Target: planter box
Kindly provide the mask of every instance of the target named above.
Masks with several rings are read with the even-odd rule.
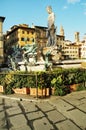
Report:
[[[0,85],[0,92],[4,92],[4,89],[2,85]]]
[[[38,96],[36,95],[41,96],[49,96],[49,88],[39,89],[39,87],[37,91],[37,88],[30,88],[30,95],[33,96]],[[38,95],[37,93],[38,91]]]
[[[74,85],[70,85],[70,92],[72,92],[76,91],[78,86],[80,85],[78,84],[72,84]]]
[[[54,95],[55,93],[55,88],[53,86],[51,89],[51,95]]]
[[[20,94],[30,94],[30,89],[28,88],[16,88],[12,90],[15,92],[13,93]]]

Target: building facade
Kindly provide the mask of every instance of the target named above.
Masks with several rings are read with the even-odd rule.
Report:
[[[81,51],[81,57],[82,59],[86,59],[86,34],[83,39],[82,43],[80,47]]]
[[[30,27],[26,24],[18,24],[20,25],[15,25],[8,31],[7,32],[5,36],[5,43],[6,55],[7,55],[11,54],[10,50],[11,50],[10,48],[14,45],[19,45],[19,47],[21,47],[25,45],[26,44],[28,44],[37,43],[38,49],[39,50],[40,50],[44,47],[46,47],[48,39],[47,40],[46,33],[47,27],[38,26],[34,26]],[[65,41],[64,30],[62,25],[60,28],[60,32],[59,35],[56,35],[56,43],[58,47],[62,52],[62,54],[65,60],[66,59],[73,59],[86,58],[86,54],[85,50],[83,53],[83,51],[86,46],[86,40],[84,43],[80,42],[79,37],[79,32],[75,32],[75,41],[74,43],[70,42],[72,41],[66,40]]]
[[[4,47],[3,34],[3,23],[5,19],[5,17],[1,17],[0,15],[0,66],[4,61]]]
[[[14,25],[13,28],[12,26],[10,30],[6,32],[5,39],[5,45],[6,53],[9,54],[10,50],[11,47],[15,45],[19,45],[19,47],[21,47],[25,45],[26,44],[31,44],[35,42],[35,44],[36,42],[39,50],[44,47],[46,47],[47,43],[47,39],[48,40],[46,36],[46,33],[47,27],[37,26],[29,27],[28,25],[24,24],[20,24],[18,25]],[[58,46],[62,46],[63,44],[64,39],[65,37],[61,35],[57,35],[56,38],[57,36],[57,42]]]

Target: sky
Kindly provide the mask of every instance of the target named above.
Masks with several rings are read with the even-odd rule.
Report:
[[[23,24],[27,24],[30,26],[33,24],[37,26],[43,26],[47,27],[47,22],[48,14],[46,10],[46,8],[48,5],[52,6],[53,11],[55,14],[55,26],[57,26],[57,33],[59,36],[60,30],[60,26],[62,25],[64,29],[65,35],[65,39],[67,40],[74,41],[74,33],[76,32],[80,32],[80,39],[81,41],[86,33],[86,0],[0,0],[0,16],[4,16],[5,18],[5,20],[3,24],[3,33],[4,33],[10,29],[13,25]]]

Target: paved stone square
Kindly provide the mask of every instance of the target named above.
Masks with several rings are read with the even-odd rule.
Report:
[[[0,130],[86,130],[86,91],[83,91],[79,92],[75,92],[62,97],[56,97],[54,96],[47,99],[29,99],[28,96],[21,95],[21,96],[16,95],[8,96],[10,95],[6,96],[0,95]]]

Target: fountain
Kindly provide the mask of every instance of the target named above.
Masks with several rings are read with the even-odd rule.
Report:
[[[15,71],[17,70],[26,71],[33,71],[46,70],[50,69],[51,71],[53,68],[53,64],[54,64],[59,60],[61,59],[61,49],[57,46],[56,41],[56,29],[57,29],[54,24],[55,20],[55,15],[52,10],[52,7],[51,6],[47,6],[47,8],[46,8],[49,15],[48,18],[48,27],[46,31],[46,36],[48,40],[46,47],[43,47],[42,50],[38,50],[37,43],[34,42],[30,44],[24,44],[26,45],[22,47],[16,46],[18,45],[14,46],[13,47],[13,51],[12,56],[8,56],[10,68]],[[40,53],[40,60],[38,60],[38,53]]]

